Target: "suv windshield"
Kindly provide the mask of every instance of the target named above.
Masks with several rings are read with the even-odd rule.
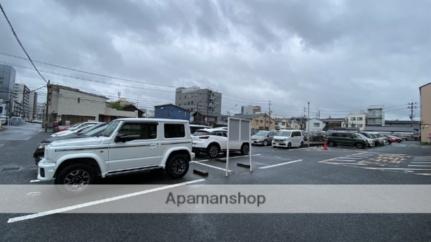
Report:
[[[105,128],[109,125],[105,124],[101,124],[96,127],[92,127],[92,128],[86,131],[81,133],[82,135],[90,137],[91,136],[95,136],[99,134],[105,130]]]
[[[112,120],[100,134],[100,136],[108,137],[111,136],[111,135],[117,127],[119,125],[120,121],[118,120],[114,120],[113,122]]]

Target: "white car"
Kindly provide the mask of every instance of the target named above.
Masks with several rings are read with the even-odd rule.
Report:
[[[80,131],[84,129],[93,125],[99,124],[101,122],[90,121],[88,122],[80,123],[73,126],[68,129],[63,131],[57,132],[51,135],[51,137],[59,137],[72,134]]]
[[[124,118],[115,120],[109,123],[105,130],[96,137],[81,138],[55,141],[46,146],[43,159],[38,164],[38,179],[42,181],[54,180],[56,184],[83,185],[94,183],[99,178],[103,178],[108,176],[158,168],[164,168],[169,176],[173,178],[183,177],[188,171],[189,163],[194,157],[192,150],[192,142],[188,121],[165,119]]]
[[[226,151],[227,149],[228,138],[227,137],[227,128],[214,128],[212,129],[202,129],[195,132],[192,137],[193,141],[192,147],[194,152],[202,152],[207,154],[211,158],[216,158],[221,151]],[[229,142],[229,150],[233,150],[240,151],[244,155],[249,154],[249,142],[237,141],[235,142]]]
[[[304,136],[302,131],[300,130],[280,130],[273,138],[272,143],[272,147],[281,147],[285,148],[298,147],[302,147],[304,144]]]

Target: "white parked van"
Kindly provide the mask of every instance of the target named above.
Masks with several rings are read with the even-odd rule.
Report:
[[[287,148],[296,147],[300,147],[304,145],[304,136],[302,131],[300,130],[280,130],[274,137],[272,143],[272,147],[280,147]]]

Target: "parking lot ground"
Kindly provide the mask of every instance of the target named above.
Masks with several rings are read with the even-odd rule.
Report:
[[[269,240],[278,241],[295,240],[320,241],[324,240],[339,241],[361,241],[365,240],[380,241],[429,241],[431,237],[431,216],[427,214],[175,214],[54,214],[8,224],[10,218],[19,217],[27,214],[0,214],[0,229],[1,239],[6,241],[39,240],[53,239],[58,240],[144,240],[172,241],[179,240],[197,241],[244,240],[256,241]],[[319,147],[292,149],[275,149],[271,147],[252,146],[254,170],[251,174],[246,168],[236,166],[237,162],[248,163],[248,157],[232,154],[230,167],[231,173],[227,178],[224,171],[225,163],[223,155],[216,160],[200,157],[191,165],[189,173],[183,179],[171,180],[162,170],[158,170],[108,178],[103,181],[104,184],[153,184],[162,189],[167,189],[173,185],[196,181],[200,184],[391,184],[431,184],[431,148],[414,142],[405,142],[400,144],[396,144],[362,150],[348,147],[338,147],[325,150]],[[0,184],[28,184],[36,177],[36,167],[33,162],[32,153],[37,144],[48,135],[27,128],[20,131],[26,133],[14,139],[0,137],[1,167]],[[191,172],[195,168],[209,171],[208,177],[203,178]]]

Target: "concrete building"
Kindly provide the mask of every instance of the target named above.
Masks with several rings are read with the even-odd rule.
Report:
[[[70,123],[71,124],[92,120],[108,122],[116,118],[125,117],[139,117],[138,111],[125,111],[112,108],[110,103],[107,103],[108,98],[104,96],[86,92],[70,87],[58,85],[50,85],[48,89],[48,127],[52,127],[53,122],[59,122],[62,124]]]
[[[38,120],[44,120],[45,114],[46,103],[37,103],[36,112],[36,114],[35,119]]]
[[[245,115],[249,115],[259,113],[261,112],[261,106],[253,105],[248,105],[246,106],[241,106],[241,114]]]
[[[370,106],[367,111],[366,124],[368,126],[383,126],[385,125],[385,121],[384,110],[383,106]]]
[[[14,89],[13,93],[14,97],[14,103],[12,107],[12,111],[14,116],[18,116],[22,117],[26,120],[30,120],[30,89],[24,84],[19,83],[15,83],[14,85]]]
[[[31,121],[35,119],[36,119],[37,109],[37,102],[38,96],[37,92],[33,91],[31,91],[29,95],[29,120]]]
[[[208,116],[213,116],[217,117],[221,115],[222,94],[218,92],[213,91],[209,89],[202,89],[198,87],[192,87],[188,88],[182,87],[176,88],[175,105],[185,109],[190,112],[198,112],[203,115]]]
[[[367,115],[366,114],[362,112],[357,112],[359,113],[352,113],[347,116],[347,128],[353,128],[357,129],[362,130],[366,127],[366,119]]]
[[[11,66],[5,65],[1,65],[0,63],[0,99],[3,100],[3,103],[8,104],[13,99],[13,95],[16,73],[15,69]],[[10,107],[8,112],[12,111],[11,110]]]
[[[306,123],[306,126],[305,131],[307,131],[311,133],[318,132],[322,132],[324,129],[326,125],[322,120],[314,118],[311,118],[313,119],[309,119]]]
[[[155,118],[160,118],[175,119],[186,120],[190,121],[190,112],[178,106],[171,104],[167,104],[163,105],[159,105],[154,107],[155,109]]]
[[[419,87],[420,97],[420,117],[421,121],[420,128],[420,132],[421,142],[424,143],[430,144],[431,142],[431,83],[429,83]]]

